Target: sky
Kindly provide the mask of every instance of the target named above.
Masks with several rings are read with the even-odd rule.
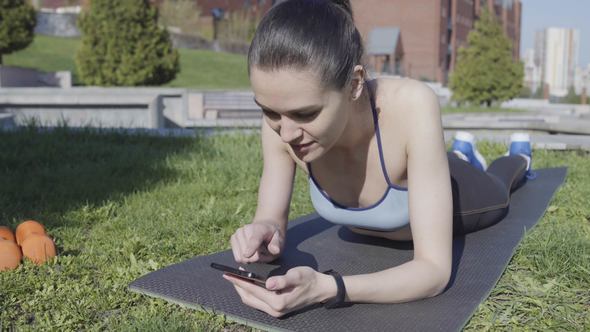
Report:
[[[521,56],[524,56],[524,51],[529,48],[534,48],[534,43],[535,31],[550,27],[574,28],[580,30],[580,39],[579,66],[586,67],[590,62],[590,0],[521,0],[523,7],[521,33]]]

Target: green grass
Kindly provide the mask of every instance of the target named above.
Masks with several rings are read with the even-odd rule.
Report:
[[[249,89],[250,85],[247,73],[247,58],[243,56],[227,53],[199,50],[179,49],[181,64],[181,71],[176,79],[164,86],[191,88],[198,89]]]
[[[250,86],[247,75],[246,56],[202,50],[179,49],[181,70],[176,79],[165,85],[172,87],[182,87],[198,89],[246,89]],[[81,40],[75,38],[64,38],[36,35],[33,43],[27,48],[4,57],[4,64],[38,69],[44,71],[53,71],[68,70],[72,72],[74,84],[81,84],[76,73],[74,57]]]
[[[61,71],[71,71],[73,83],[78,81],[74,60],[74,56],[79,44],[79,39],[73,38],[65,38],[49,37],[40,35],[36,35],[33,42],[26,48],[17,52],[12,53],[3,57],[3,61],[5,65],[32,68],[48,72]]]
[[[62,127],[51,133],[40,133],[31,128],[18,132],[0,132],[0,222],[15,227],[23,219],[32,218],[43,222],[56,242],[59,256],[39,268],[27,261],[15,270],[0,273],[0,329],[14,326],[18,330],[215,330],[246,331],[251,329],[226,321],[224,317],[189,309],[127,291],[127,284],[146,273],[193,257],[228,249],[230,236],[236,228],[250,222],[255,210],[261,166],[259,136],[240,135],[205,138],[160,138],[114,134],[97,134],[90,131],[74,133]],[[569,166],[568,178],[539,224],[525,237],[490,297],[481,304],[466,327],[468,331],[495,330],[559,330],[578,331],[590,329],[590,275],[590,159],[586,153],[536,151],[535,167]],[[312,212],[305,178],[298,173],[290,218]],[[506,147],[483,142],[479,147],[488,158],[501,155]]]

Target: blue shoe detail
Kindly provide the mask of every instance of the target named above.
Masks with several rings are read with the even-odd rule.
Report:
[[[537,176],[536,172],[532,171],[532,152],[531,145],[529,141],[513,141],[510,145],[509,151],[508,155],[525,155],[529,158],[529,162],[526,174],[527,179],[534,180]]]
[[[467,157],[469,163],[480,170],[485,171],[486,166],[484,161],[480,154],[481,161],[477,156],[476,150],[470,142],[461,140],[455,138],[451,148],[452,151],[457,151],[461,153]]]

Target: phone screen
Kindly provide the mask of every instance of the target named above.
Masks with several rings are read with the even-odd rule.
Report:
[[[240,270],[236,268],[220,264],[214,263],[209,264],[211,267],[242,279],[244,279],[264,288],[265,288],[266,278],[258,275],[252,272],[244,270]]]

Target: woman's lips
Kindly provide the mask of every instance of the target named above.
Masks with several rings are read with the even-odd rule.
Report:
[[[296,145],[292,145],[293,149],[300,152],[307,152],[311,146],[314,142],[308,142],[310,143]]]

